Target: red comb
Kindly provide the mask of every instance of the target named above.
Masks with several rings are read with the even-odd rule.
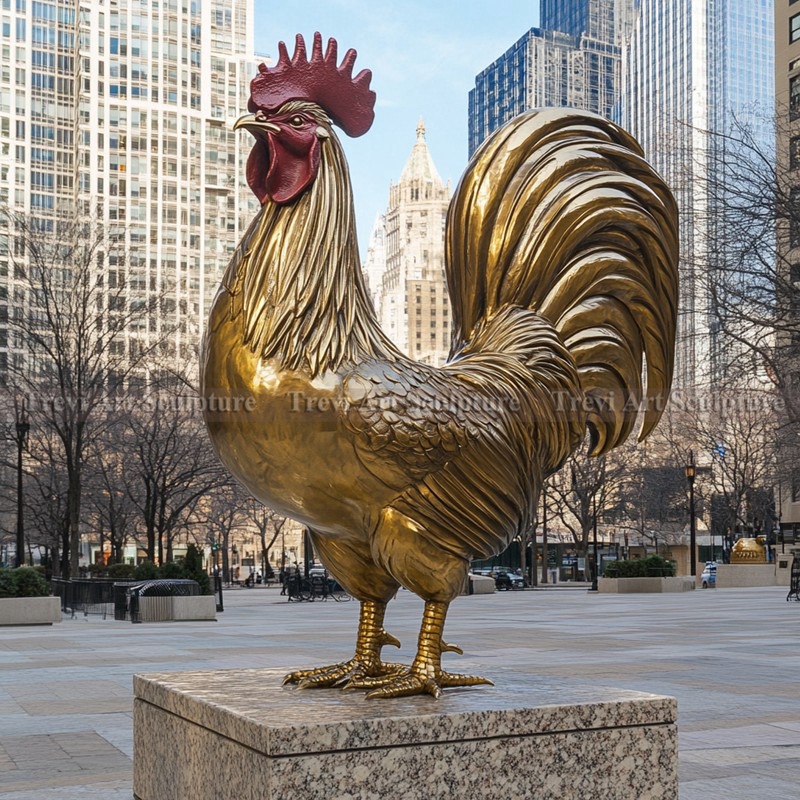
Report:
[[[348,49],[341,66],[337,66],[337,41],[329,38],[327,49],[323,57],[321,36],[318,31],[314,36],[311,60],[307,59],[305,42],[301,34],[297,34],[294,56],[290,59],[284,42],[279,43],[279,58],[275,67],[259,66],[259,74],[251,81],[251,96],[247,107],[252,113],[258,110],[275,111],[288,100],[308,100],[319,104],[349,136],[356,137],[366,133],[374,119],[375,93],[369,89],[371,71],[364,69],[353,79],[352,71],[356,56],[355,49]]]

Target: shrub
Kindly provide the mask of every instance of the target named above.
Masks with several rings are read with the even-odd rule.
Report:
[[[29,567],[0,569],[0,597],[45,597],[50,595],[48,583],[36,569]]]
[[[213,593],[211,588],[209,576],[203,568],[202,559],[202,555],[198,549],[194,544],[188,544],[187,551],[183,563],[183,572],[185,578],[197,581],[200,587],[201,594],[208,595]]]
[[[134,565],[121,563],[108,565],[105,570],[108,577],[120,580],[132,579],[134,577],[135,569]]]
[[[627,560],[611,562],[606,564],[604,576],[610,578],[649,577],[673,577],[677,571],[675,562],[656,555],[652,555],[642,559]]]
[[[16,572],[14,569],[0,568],[0,598],[16,597],[17,587]]]
[[[151,562],[145,561],[138,565],[133,572],[132,577],[136,580],[171,579],[186,579],[195,580],[199,585],[201,594],[212,594],[209,577],[202,568],[202,556],[195,546],[190,544],[185,558],[182,562],[167,562],[157,567]]]
[[[135,568],[133,576],[135,580],[151,580],[159,578],[159,571],[156,565],[149,561],[144,561]]]
[[[184,570],[181,564],[176,562],[166,562],[159,566],[158,573],[158,577],[164,579],[181,579],[185,578]]]
[[[100,574],[119,580],[131,580],[142,581],[160,579],[189,579],[194,580],[199,584],[201,594],[212,594],[209,577],[202,568],[202,555],[195,545],[189,544],[185,559],[181,562],[167,562],[158,566],[149,561],[145,561],[134,567],[128,564],[115,564],[102,567]]]
[[[50,595],[49,587],[47,582],[44,578],[35,568],[27,567],[20,567],[16,569],[17,575],[17,597],[45,597]]]
[[[111,578],[118,580],[125,580],[132,579],[134,575],[135,566],[125,563],[115,563],[111,564],[93,564],[88,567],[88,571],[91,577]]]

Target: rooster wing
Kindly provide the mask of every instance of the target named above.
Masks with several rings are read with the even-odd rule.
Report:
[[[453,354],[468,346],[476,326],[508,305],[533,309],[551,322],[575,360],[587,401],[594,454],[600,454],[624,442],[633,428],[641,405],[645,406],[640,438],[648,434],[659,420],[671,385],[678,295],[678,239],[676,202],[667,186],[644,159],[638,143],[622,129],[597,115],[565,109],[544,109],[520,115],[487,139],[475,154],[456,191],[448,215],[446,265],[454,322]],[[643,360],[646,364],[647,387],[642,386]]]

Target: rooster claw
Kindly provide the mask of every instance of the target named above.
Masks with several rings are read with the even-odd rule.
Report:
[[[349,661],[324,667],[296,671],[288,674],[284,677],[282,685],[296,684],[299,689],[336,687],[344,689],[357,689],[372,688],[382,685],[408,669],[407,665],[383,662],[368,665],[355,659]]]
[[[386,685],[390,683],[400,675],[404,673],[409,669],[408,665],[393,663],[382,663],[382,674],[375,675],[359,674],[355,674],[347,680],[341,682],[343,691],[365,690],[366,689],[372,690]]]
[[[391,645],[395,647],[400,648],[401,644],[400,640],[385,631],[383,631],[381,638],[381,645]]]
[[[428,694],[437,700],[441,695],[441,690],[445,688],[464,687],[480,685],[495,685],[492,681],[486,678],[446,672],[439,670],[432,676],[416,672],[412,670],[398,676],[388,683],[368,693],[366,699],[380,699],[395,698]]]
[[[288,674],[284,677],[282,685],[297,684],[299,689],[331,687],[342,679],[346,679],[354,667],[350,661],[329,666],[295,671]]]

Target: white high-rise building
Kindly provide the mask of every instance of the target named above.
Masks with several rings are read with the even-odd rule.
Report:
[[[372,228],[368,245],[366,258],[363,267],[363,271],[375,310],[380,309],[381,283],[386,264],[385,236],[386,230],[386,222],[384,214],[378,214]]]
[[[679,387],[714,384],[731,355],[719,332],[724,321],[709,289],[708,272],[718,269],[726,257],[724,202],[726,187],[725,160],[737,155],[725,152],[726,144],[717,134],[730,134],[737,125],[747,127],[766,156],[774,151],[774,41],[773,4],[754,0],[641,0],[625,56],[622,124],[640,141],[650,162],[660,171],[675,192],[680,211],[682,276],[675,378]]]
[[[125,304],[128,312],[146,308],[154,296],[160,298],[156,311],[137,318],[117,346],[131,352],[142,344],[164,339],[164,355],[190,366],[217,282],[258,204],[245,182],[245,163],[251,147],[250,136],[232,131],[232,122],[242,113],[255,69],[252,0],[165,0],[160,4],[144,0],[1,0],[0,23],[0,206],[43,220],[91,217],[121,238],[120,254],[107,254],[99,263],[110,291],[126,290],[114,302]],[[0,230],[0,305],[14,298],[29,304],[17,287],[7,250],[16,246],[13,230]],[[0,308],[0,372],[9,358],[7,310]]]
[[[434,364],[442,363],[448,355],[451,342],[451,320],[444,265],[444,227],[451,194],[450,183],[444,184],[436,169],[426,143],[424,122],[420,120],[416,130],[417,138],[398,183],[390,186],[388,207],[384,217],[382,237],[373,233],[372,241],[382,241],[385,258],[377,292],[371,291],[377,299],[376,311],[383,329],[403,351],[415,359]],[[371,274],[377,274],[380,265],[374,260],[368,266]]]

